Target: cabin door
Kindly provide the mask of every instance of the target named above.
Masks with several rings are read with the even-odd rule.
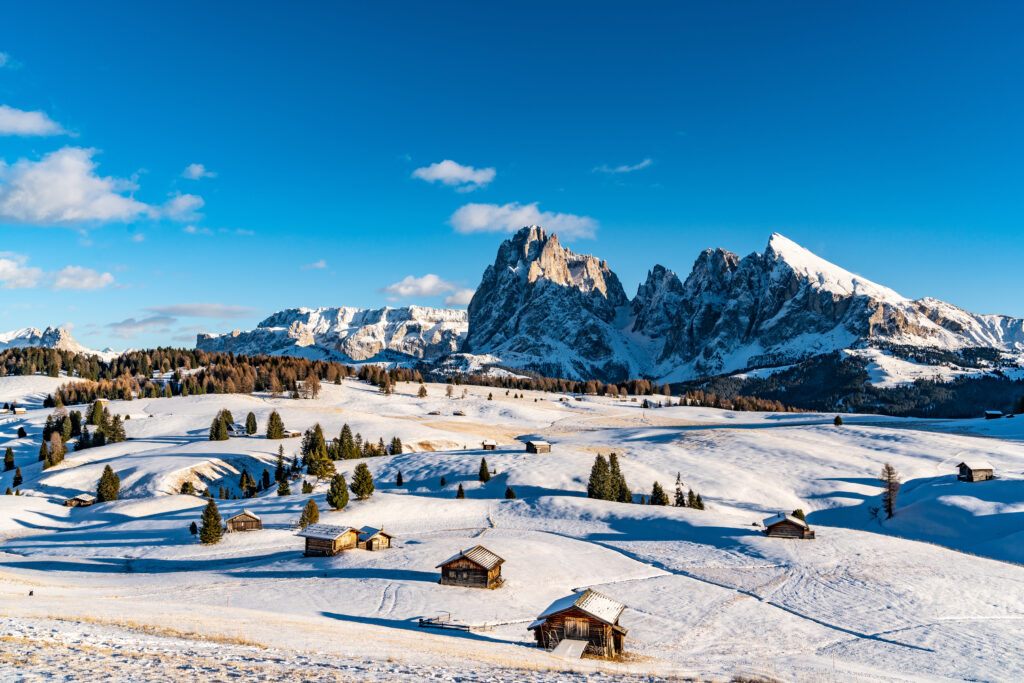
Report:
[[[565,625],[565,638],[576,640],[589,640],[589,623],[587,620],[578,618],[567,618]]]

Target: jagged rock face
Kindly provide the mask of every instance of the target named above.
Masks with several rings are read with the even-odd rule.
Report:
[[[107,359],[120,355],[110,350],[100,352],[88,348],[76,341],[68,330],[51,326],[42,331],[33,327],[24,328],[5,333],[0,333],[0,349],[33,347],[46,348],[98,356]]]
[[[592,256],[576,254],[560,245],[556,235],[549,236],[538,225],[522,229],[501,245],[494,263],[488,266],[468,308],[470,325],[463,351],[471,353],[488,353],[502,358],[503,362],[558,376],[592,377],[626,375],[635,366],[617,322],[623,312],[628,312],[629,301],[618,279],[605,262]]]
[[[298,355],[347,361],[363,361],[384,356],[413,358],[430,360],[459,349],[468,324],[466,311],[411,306],[402,308],[367,309],[351,308],[289,309],[273,314],[251,331],[222,334],[198,334],[196,348],[208,351],[227,351],[243,354]]]

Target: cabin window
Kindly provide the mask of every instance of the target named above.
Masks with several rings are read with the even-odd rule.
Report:
[[[568,639],[583,640],[589,640],[589,623],[586,619],[574,618],[567,618],[565,624],[565,636]]]

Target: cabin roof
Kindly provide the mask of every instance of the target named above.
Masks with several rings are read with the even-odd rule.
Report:
[[[84,502],[95,502],[96,498],[94,495],[87,493],[81,493],[69,499],[70,500],[80,500]]]
[[[1003,414],[1002,411],[996,410],[986,410],[984,415],[997,415],[1001,416]]]
[[[766,528],[779,523],[786,521],[793,523],[806,529],[809,528],[806,522],[790,514],[779,512],[778,514],[763,520],[763,524]]]
[[[439,568],[463,557],[489,571],[503,563],[504,559],[480,545],[478,545],[468,550],[461,551],[438,565],[434,568]]]
[[[539,445],[546,445],[550,446],[550,442],[543,440],[528,440],[526,443],[530,445],[538,446]]]
[[[248,509],[243,509],[242,511],[230,518],[226,521],[231,521],[243,516],[249,516],[257,521],[261,521],[260,517]]]
[[[994,467],[988,461],[980,460],[970,460],[961,462],[957,467],[965,466],[972,471],[987,470],[994,470]]]
[[[496,441],[492,439],[483,439],[482,443],[485,445],[496,445]]]
[[[576,609],[606,624],[615,625],[625,608],[624,604],[592,589],[586,589],[555,601],[542,613],[530,628],[534,628],[552,615],[571,609]]]
[[[376,536],[384,536],[390,538],[394,536],[386,532],[381,528],[365,526],[358,530],[358,539],[361,543],[369,540]]]
[[[300,537],[324,540],[336,540],[349,531],[359,532],[360,531],[351,527],[322,524],[311,524],[297,534]]]

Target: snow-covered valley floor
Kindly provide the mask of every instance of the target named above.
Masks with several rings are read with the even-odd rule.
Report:
[[[427,385],[428,398],[416,398],[417,385],[401,384],[391,397],[357,381],[325,386],[319,400],[217,395],[111,402],[110,411],[129,416],[126,442],[70,453],[62,464],[44,472],[37,461],[39,434],[49,411],[35,405],[24,415],[0,419],[0,450],[11,446],[24,476],[21,496],[0,496],[0,681],[103,677],[106,666],[132,680],[194,679],[455,680],[558,680],[601,675],[727,680],[738,675],[793,680],[1022,680],[1024,670],[1024,420],[921,421],[849,415],[838,428],[830,415],[735,413],[693,406],[643,410],[638,403],[527,392],[518,400],[500,390],[469,386],[467,398],[446,399],[443,385]],[[372,441],[399,436],[408,452],[366,460],[377,482],[375,495],[335,513],[325,504],[326,482],[311,495],[266,492],[247,500],[217,501],[224,519],[246,507],[263,518],[264,531],[227,534],[217,546],[200,546],[187,529],[206,503],[201,497],[174,495],[183,481],[234,487],[243,468],[255,476],[273,468],[279,444],[290,459],[300,441],[244,437],[216,443],[207,439],[210,421],[224,407],[240,421],[252,410],[263,433],[270,410],[278,409],[288,428],[303,430],[319,422],[330,439],[346,424]],[[628,605],[620,621],[628,630],[624,660],[563,660],[535,647],[526,626],[553,601],[581,587],[592,587]],[[656,480],[672,495],[676,473],[705,500],[706,510],[613,503],[586,499],[586,483],[595,454],[615,451],[632,491],[649,495]],[[395,548],[378,552],[352,550],[330,558],[305,558],[293,526],[310,496],[319,503],[322,523],[383,527],[395,535]],[[438,585],[438,562],[479,543],[505,558],[502,588],[486,591]],[[803,508],[817,536],[813,541],[766,538],[754,524],[772,513]],[[77,509],[59,505],[68,496],[92,491],[107,464],[121,475],[121,500]],[[905,481],[894,519],[880,522],[871,511],[880,505],[879,470],[889,461]],[[49,378],[0,378],[3,400],[53,391]],[[956,481],[956,463],[974,458],[992,462],[999,479],[971,484]],[[417,619],[444,613],[479,628],[470,632],[421,630]],[[551,454],[524,453],[526,438],[544,438],[554,445]],[[482,456],[496,473],[486,485],[477,480]],[[335,462],[350,482],[357,460]],[[479,450],[483,438],[496,439],[497,451]],[[13,472],[0,473],[0,492],[10,486]],[[461,482],[467,498],[454,498]]]

